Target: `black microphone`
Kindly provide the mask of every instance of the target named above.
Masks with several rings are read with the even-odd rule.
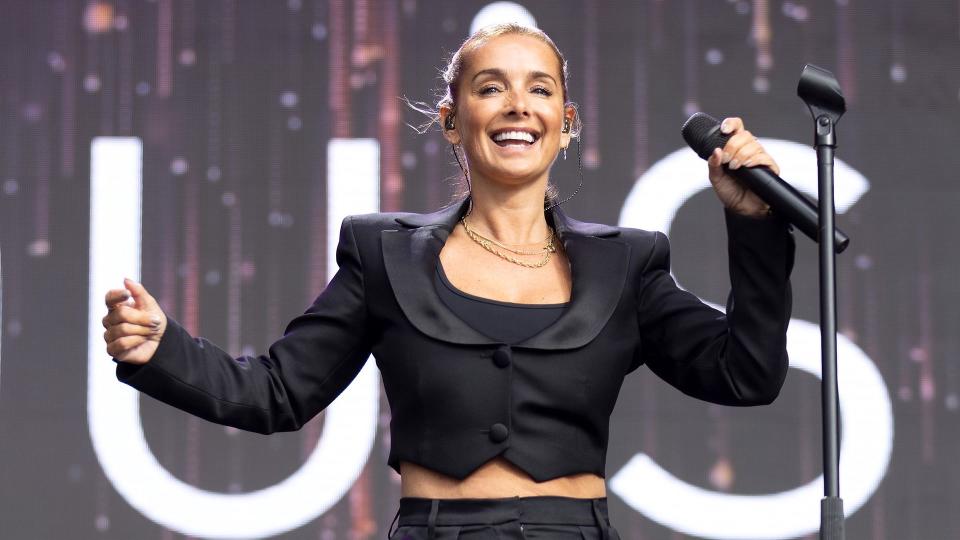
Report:
[[[776,214],[795,226],[815,242],[819,242],[819,217],[816,205],[765,166],[745,167],[731,170],[724,164],[725,171],[732,175],[768,204]],[[720,131],[720,122],[708,114],[697,112],[690,116],[681,129],[682,135],[687,144],[703,159],[708,159],[716,148],[723,148],[730,137]],[[849,237],[837,228],[835,234],[835,245],[837,253],[843,252],[849,244]]]

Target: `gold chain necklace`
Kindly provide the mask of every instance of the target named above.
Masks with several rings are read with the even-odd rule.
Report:
[[[553,242],[554,236],[553,230],[548,227],[548,235],[542,240],[536,243],[545,243],[545,246],[534,251],[516,249],[508,245],[484,236],[468,226],[466,222],[466,218],[469,213],[460,219],[464,228],[472,238],[476,237],[500,248],[515,254],[522,255],[538,255],[547,252],[556,252],[555,247]]]
[[[552,229],[548,227],[549,231],[547,238],[543,241],[547,244],[542,248],[536,251],[527,251],[514,249],[492,239],[486,238],[470,228],[466,222],[467,213],[460,220],[461,224],[466,232],[469,238],[489,252],[507,261],[517,265],[529,268],[540,268],[546,265],[549,261],[552,255],[556,250],[554,243],[554,233]],[[537,255],[542,253],[543,257],[540,261],[533,263],[526,262],[506,254],[498,250],[497,247],[518,255]]]

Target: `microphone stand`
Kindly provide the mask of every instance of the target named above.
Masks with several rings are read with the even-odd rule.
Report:
[[[838,415],[836,283],[834,181],[834,153],[836,146],[835,125],[845,111],[845,102],[836,79],[831,72],[808,63],[804,68],[798,86],[798,95],[808,106],[815,122],[815,147],[818,167],[819,261],[822,388],[824,496],[821,502],[820,540],[841,540],[845,539],[843,504],[839,491],[839,426]]]

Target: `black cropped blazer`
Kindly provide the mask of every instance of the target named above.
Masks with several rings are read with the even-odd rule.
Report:
[[[723,405],[767,404],[776,397],[787,373],[786,334],[791,305],[789,279],[795,246],[787,226],[776,218],[754,219],[727,213],[731,290],[726,315],[703,304],[696,296],[677,287],[670,274],[668,240],[662,233],[578,222],[557,209],[547,212],[572,267],[572,298],[566,310],[555,324],[519,343],[497,343],[464,323],[440,300],[432,283],[440,249],[465,209],[466,201],[431,214],[378,214],[348,217],[343,223],[337,252],[338,272],[305,313],[290,322],[284,334],[265,355],[235,359],[203,338],[194,339],[171,318],[154,357],[142,367],[118,362],[117,378],[149,395],[210,421],[260,433],[296,430],[331,403],[355,377],[372,351],[379,367],[392,412],[389,463],[396,470],[403,460],[461,479],[489,460],[501,455],[539,481],[587,471],[604,477],[609,418],[625,375],[643,364],[685,394]]]

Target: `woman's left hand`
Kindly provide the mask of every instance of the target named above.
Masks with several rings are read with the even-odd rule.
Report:
[[[709,178],[718,196],[724,205],[732,211],[742,215],[757,217],[765,217],[769,211],[769,205],[725,171],[722,165],[726,164],[731,171],[742,167],[765,166],[779,176],[779,167],[770,155],[764,149],[755,136],[744,128],[742,120],[736,117],[725,118],[721,124],[721,131],[731,136],[723,149],[717,148],[708,160]]]

